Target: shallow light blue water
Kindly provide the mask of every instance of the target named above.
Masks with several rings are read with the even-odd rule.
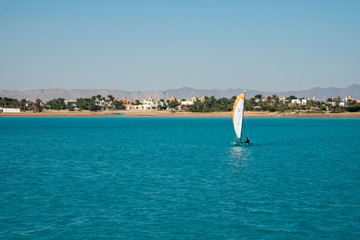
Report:
[[[7,239],[179,239],[360,239],[360,119],[351,119],[247,118],[248,131],[252,146],[244,147],[231,147],[230,142],[235,139],[231,118],[133,118],[121,117],[0,117],[0,239]]]

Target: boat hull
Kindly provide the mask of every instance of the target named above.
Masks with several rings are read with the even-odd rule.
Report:
[[[231,142],[231,145],[236,147],[237,146],[247,146],[251,145],[251,143],[237,142]]]

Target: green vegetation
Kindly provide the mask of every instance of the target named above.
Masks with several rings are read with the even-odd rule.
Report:
[[[41,105],[41,100],[40,99],[36,99],[35,101],[34,110],[33,108],[34,112],[42,112],[43,108]]]
[[[212,112],[227,111],[231,111],[234,103],[236,99],[236,97],[232,97],[231,99],[223,98],[217,99],[216,100],[214,96],[209,97],[211,98],[206,98],[204,102],[196,102],[192,105],[187,105],[188,111],[195,112]]]
[[[286,98],[280,98],[276,95],[268,96],[264,97],[263,95],[259,94],[245,100],[245,105],[244,107],[246,111],[254,111],[285,112],[289,111],[296,112],[321,112],[328,111],[332,113],[338,113],[346,111],[351,112],[360,112],[360,104],[353,100],[348,101],[347,108],[343,107],[344,103],[340,97],[333,98],[329,98],[324,102],[290,96]],[[7,108],[20,108],[21,111],[29,111],[40,112],[44,109],[53,110],[64,110],[66,109],[70,111],[81,110],[97,111],[104,110],[125,110],[126,108],[121,100],[119,101],[111,95],[104,97],[98,95],[87,98],[77,98],[76,100],[68,101],[63,98],[53,99],[44,104],[39,98],[32,102],[25,99],[20,100],[4,97],[0,97],[0,107]],[[221,112],[232,111],[233,105],[236,99],[236,95],[230,98],[221,98],[217,99],[213,96],[202,98],[202,101],[198,101],[191,105],[184,105],[180,107],[181,103],[180,101],[159,100],[157,110],[175,109],[179,109],[192,112]],[[140,105],[143,103],[136,99],[134,105]],[[297,98],[297,101],[292,102],[290,101]]]
[[[263,97],[263,95],[259,94],[245,100],[245,106],[244,104],[245,111],[256,111],[283,112],[291,111],[294,112],[304,111],[311,112],[319,112],[328,111],[334,113],[344,112],[344,110],[353,112],[358,111],[360,104],[356,104],[356,101],[352,101],[348,102],[349,107],[345,108],[341,105],[341,97],[327,99],[325,102],[306,99],[306,104],[301,103],[305,98],[299,98],[300,103],[291,103],[292,99],[299,99],[295,96],[290,96],[286,98],[280,99],[279,96],[275,95]],[[208,112],[227,111],[231,111],[235,100],[237,100],[235,96],[229,99],[225,98],[215,99],[213,96],[209,98],[206,97],[204,102],[197,102],[192,105],[187,106],[187,110],[193,112]]]
[[[77,108],[81,110],[85,110],[96,111],[101,110],[101,107],[97,105],[96,104],[96,98],[94,97],[90,98],[78,98],[76,102],[76,104]]]
[[[31,110],[35,112],[42,112],[44,108],[48,110],[61,110],[68,109],[69,111],[73,111],[77,108],[79,110],[88,110],[92,111],[107,110],[124,110],[125,108],[122,101],[115,101],[115,98],[111,95],[108,96],[108,98],[102,97],[101,95],[97,95],[90,98],[78,98],[76,102],[71,102],[66,104],[66,99],[62,98],[53,99],[47,102],[44,106],[40,99],[36,99],[34,102],[23,99],[21,101],[12,98],[0,97],[0,107],[7,108],[20,108],[21,111],[26,111]]]
[[[261,93],[251,98],[245,100],[245,111],[267,111],[274,112],[276,111],[283,112],[289,109],[287,105],[280,101],[279,97],[275,95],[271,97],[267,97],[263,99]],[[188,110],[192,112],[211,112],[228,111],[232,111],[233,105],[236,99],[236,95],[229,99],[227,98],[214,99],[216,97],[212,96],[209,98],[205,98],[205,102],[197,102],[192,105],[188,106]]]
[[[20,102],[16,99],[9,98],[5,97],[4,98],[0,97],[0,107],[7,108],[21,108],[21,102]],[[24,99],[23,99],[23,100],[27,101]]]
[[[181,104],[176,101],[171,101],[168,103],[168,107],[170,108],[174,108],[180,105]]]
[[[41,105],[41,101],[42,100],[38,99],[34,102],[29,101],[25,99],[21,99],[20,101],[16,99],[4,97],[0,97],[0,107],[7,108],[20,108],[21,111],[28,111],[41,112],[43,108]]]
[[[349,107],[347,107],[346,106],[345,111],[352,112],[359,112],[360,110],[360,104],[355,104]]]
[[[55,99],[48,101],[45,107],[45,108],[53,110],[61,110],[66,108],[65,99],[61,98],[57,98],[59,99]]]
[[[112,95],[108,95],[108,97],[107,98],[100,96],[102,95],[96,95],[98,96],[93,96],[90,98],[77,98],[76,103],[77,108],[80,110],[88,110],[92,111],[107,110],[124,110],[125,108],[122,101],[116,101],[114,97]]]

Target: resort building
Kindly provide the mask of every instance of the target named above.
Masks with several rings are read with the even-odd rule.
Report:
[[[338,104],[338,106],[343,107],[347,107],[348,106],[347,102],[343,101],[340,101]],[[328,104],[331,104],[333,106],[337,106],[337,102],[331,102]]]
[[[174,97],[176,96],[172,96],[169,101],[172,102],[172,101],[176,101],[178,100]]]
[[[6,108],[0,107],[0,112],[4,112],[5,114],[5,112],[10,113],[20,113],[20,108]]]
[[[74,107],[76,107],[77,101],[77,100],[70,99],[68,100],[64,100],[64,102],[66,106],[71,105]]]
[[[125,109],[128,110],[135,109],[134,106],[135,105],[128,104],[124,104]]]
[[[144,99],[143,102],[143,109],[150,110],[150,109],[154,109],[156,110],[158,106],[158,103],[153,101],[153,100],[151,97],[147,100]]]
[[[157,100],[155,100],[151,97],[147,98],[149,99],[145,99],[141,101],[141,104],[136,105],[136,103],[137,102],[133,101],[127,104],[124,104],[124,105],[126,108],[126,110],[156,110],[160,104],[161,107],[163,104],[163,103]]]
[[[202,95],[201,100],[202,103],[206,101],[206,97],[204,95],[203,97]]]
[[[343,99],[332,98],[332,101],[328,101],[325,103],[334,107],[337,106],[344,107],[348,107],[348,100],[347,98]]]
[[[289,100],[287,100],[286,96],[282,96],[284,97],[280,98],[280,101],[285,104],[289,102]]]
[[[188,99],[184,101],[180,101],[180,105],[177,108],[180,110],[187,110],[187,106],[192,105],[197,101],[194,101],[195,99],[198,100],[197,99],[195,96],[191,98],[191,100]]]
[[[125,96],[122,100],[122,101],[124,105],[129,104],[129,101]]]
[[[124,105],[127,111],[128,110],[141,110],[145,109],[143,104],[137,104],[139,105],[133,104],[128,104]]]
[[[194,103],[194,101],[181,101],[180,106],[193,105]]]
[[[291,104],[292,104],[295,105],[293,104],[307,105],[307,101],[310,99],[302,98],[298,98],[300,99],[293,99],[291,100]]]
[[[192,102],[198,102],[198,98],[195,96],[194,95],[191,99]]]

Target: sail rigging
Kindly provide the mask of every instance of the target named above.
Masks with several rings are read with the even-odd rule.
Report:
[[[243,94],[242,92],[236,99],[233,107],[233,111],[232,115],[233,123],[236,135],[237,138],[239,142],[241,142],[242,132],[243,122],[244,110],[245,94],[245,90]]]

